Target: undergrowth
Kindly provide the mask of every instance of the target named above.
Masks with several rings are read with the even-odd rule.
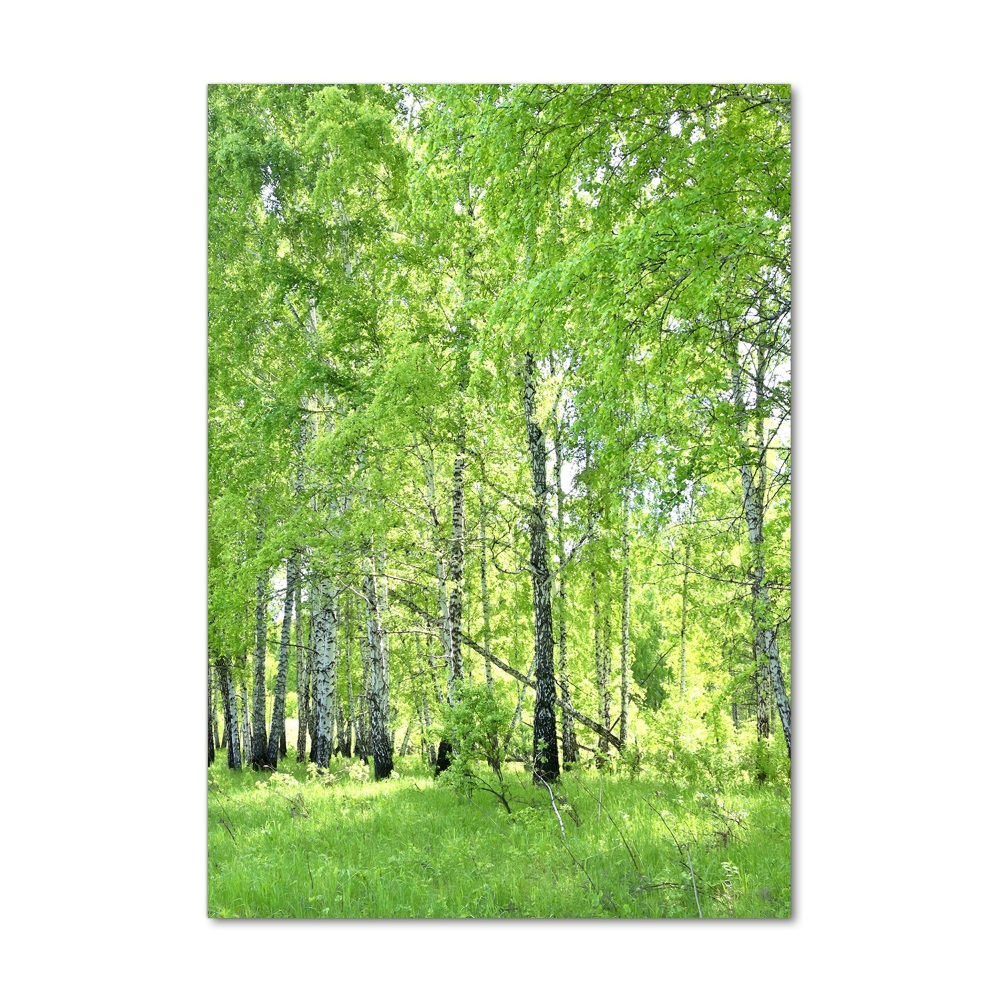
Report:
[[[285,760],[279,773],[230,772],[220,759],[209,769],[209,916],[217,917],[787,917],[790,913],[790,808],[788,783],[736,780],[721,784],[643,772],[580,769],[566,773],[551,789],[533,786],[522,766],[503,766],[509,812],[484,786],[497,777],[486,769],[479,780],[459,787],[434,779],[419,758],[407,757],[388,781],[373,782],[364,766],[335,757],[329,775]]]

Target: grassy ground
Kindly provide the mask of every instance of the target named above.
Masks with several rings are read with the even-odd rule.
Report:
[[[636,778],[588,770],[567,773],[554,790],[558,817],[547,789],[534,787],[520,767],[507,773],[512,814],[484,790],[469,795],[441,785],[415,757],[400,762],[400,777],[375,784],[364,769],[335,757],[332,780],[311,780],[304,765],[283,762],[284,772],[272,775],[227,771],[224,755],[209,770],[209,916],[218,917],[670,917],[718,917],[787,917],[790,913],[790,813],[788,785],[742,785],[718,789],[675,786],[648,774]]]

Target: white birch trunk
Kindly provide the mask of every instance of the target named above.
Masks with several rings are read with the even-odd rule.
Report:
[[[371,726],[371,750],[374,763],[374,777],[379,780],[389,777],[392,770],[392,742],[389,724],[389,676],[388,649],[381,619],[379,588],[375,570],[375,562],[372,558],[370,567],[364,578],[363,586],[366,602],[366,614],[370,661],[371,665],[369,702]]]
[[[255,613],[256,622],[254,664],[253,721],[251,756],[251,765],[255,771],[266,767],[267,736],[266,725],[266,651],[267,633],[266,614],[267,580],[263,574],[257,578]],[[258,533],[258,545],[262,539],[262,533]]]
[[[564,494],[562,483],[561,421],[556,422],[555,453],[556,522],[557,530],[557,547],[559,563],[559,579],[556,605],[558,626],[558,678],[562,700],[567,704],[571,703],[568,661],[566,616],[566,562],[563,532],[563,514]],[[573,717],[563,706],[560,713],[561,718],[563,761],[564,766],[574,763],[580,758]]]
[[[791,736],[790,707],[784,686],[774,629],[771,620],[769,589],[765,582],[765,563],[763,529],[763,475],[766,471],[760,394],[761,380],[757,378],[757,398],[758,418],[755,463],[758,474],[756,483],[749,454],[751,446],[746,443],[747,431],[746,411],[738,360],[733,363],[733,385],[734,403],[744,448],[744,457],[741,467],[744,509],[751,552],[751,615],[754,632],[754,647],[757,664],[756,678],[757,696],[758,735],[763,736],[769,728],[769,718],[766,708],[766,688],[771,685],[779,710],[787,751],[791,756]]]
[[[328,770],[332,748],[331,717],[331,684],[332,661],[336,654],[337,634],[333,597],[330,581],[324,577],[319,586],[319,609],[314,621],[316,651],[314,708],[315,714],[314,740],[316,749],[315,762],[319,768]]]
[[[486,514],[485,505],[482,486],[478,491],[480,510],[480,540],[481,598],[483,621],[483,644],[489,656],[491,650],[491,608],[487,580]],[[486,684],[489,690],[493,690],[492,665],[488,655],[484,662]]]
[[[622,634],[621,657],[621,700],[620,737],[623,747],[626,743],[628,734],[628,714],[630,691],[630,655],[629,642],[630,620],[630,568],[629,564],[630,548],[629,524],[630,504],[627,492],[624,505],[622,584]]]
[[[546,452],[544,437],[535,419],[535,366],[532,354],[526,351],[523,381],[524,409],[533,487],[533,500],[529,523],[529,563],[533,586],[536,691],[533,734],[533,776],[536,781],[550,782],[557,779],[560,774],[555,711],[555,677],[551,601],[551,576],[548,563]]]

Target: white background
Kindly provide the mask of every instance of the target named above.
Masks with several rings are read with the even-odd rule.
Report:
[[[997,196],[995,80],[986,75],[997,33],[981,5],[745,3],[503,3],[476,14],[467,3],[380,3],[374,8],[245,1],[207,5],[41,4],[6,11],[3,61],[3,355],[5,752],[4,977],[19,995],[180,996],[254,992],[510,996],[585,990],[586,995],[761,996],[794,990],[808,996],[981,996],[996,904],[996,548]],[[483,81],[791,82],[794,96],[795,771],[794,920],[783,922],[213,922],[205,919],[204,652],[205,606],[205,107],[208,82]]]

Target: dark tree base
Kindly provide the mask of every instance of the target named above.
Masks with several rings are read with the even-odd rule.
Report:
[[[453,747],[449,740],[442,739],[438,749],[434,766],[435,770],[435,777],[443,771],[450,767],[453,761],[452,759]]]

